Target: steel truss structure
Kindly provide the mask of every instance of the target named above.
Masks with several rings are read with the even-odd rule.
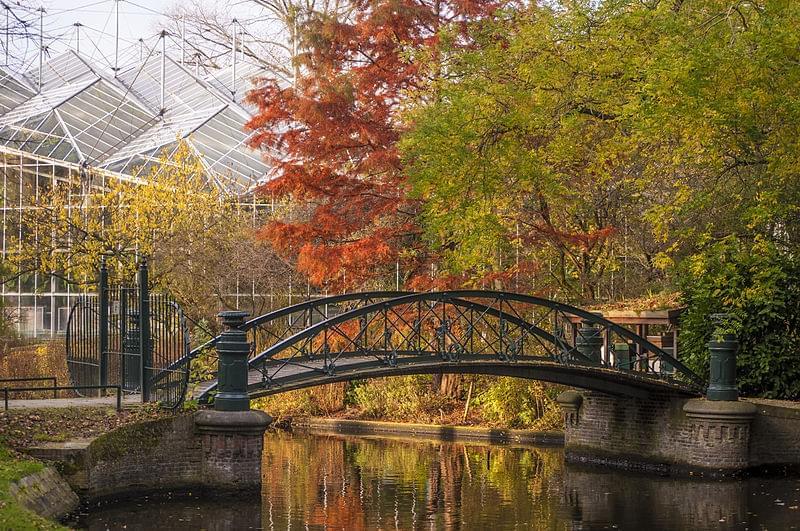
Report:
[[[82,209],[85,196],[103,189],[115,179],[146,185],[147,177],[160,170],[159,161],[165,155],[169,161],[183,141],[204,166],[207,183],[240,200],[246,208],[265,212],[270,205],[257,205],[250,193],[255,185],[269,177],[269,167],[260,154],[247,146],[249,134],[244,127],[252,112],[241,99],[247,90],[232,90],[218,79],[230,79],[234,87],[248,88],[259,69],[245,63],[218,72],[202,74],[167,56],[166,49],[155,46],[116,71],[107,69],[71,49],[27,71],[16,74],[0,66],[0,165],[2,169],[2,259],[12,252],[11,239],[22,239],[22,215],[44,192],[62,183],[70,183],[71,203]],[[31,336],[52,336],[65,331],[69,309],[78,295],[71,281],[53,275],[29,274],[1,287],[6,310],[17,320],[19,333]]]
[[[427,293],[378,292],[349,294],[301,303],[255,318],[245,324],[253,349],[250,358],[249,390],[253,398],[337,381],[406,374],[447,373],[478,373],[539,379],[620,394],[641,395],[653,390],[669,390],[692,395],[701,393],[706,383],[669,353],[639,335],[596,314],[569,305],[522,294],[488,291],[456,291]],[[199,385],[194,394],[202,401],[211,400],[216,388],[216,380]],[[216,343],[216,338],[190,353],[189,359],[207,351]]]

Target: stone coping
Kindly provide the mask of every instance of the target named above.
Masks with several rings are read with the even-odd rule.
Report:
[[[715,401],[702,398],[689,400],[683,405],[683,410],[689,418],[696,418],[729,422],[749,422],[755,415],[758,409],[754,404],[744,401]]]
[[[530,430],[493,428],[468,426],[436,425],[413,423],[405,423],[312,417],[304,417],[292,419],[292,426],[305,428],[315,431],[323,431],[352,435],[401,435],[450,442],[486,442],[498,444],[517,444],[559,446],[564,446],[564,432],[546,432]]]
[[[195,413],[194,422],[199,432],[217,433],[258,434],[263,434],[266,429],[272,422],[272,418],[265,412],[258,410],[238,411],[234,412],[210,410],[201,410]]]
[[[796,402],[784,400],[780,400],[756,398],[747,398],[742,400],[744,400],[755,405],[758,409],[759,414],[774,417],[800,420],[800,402]]]

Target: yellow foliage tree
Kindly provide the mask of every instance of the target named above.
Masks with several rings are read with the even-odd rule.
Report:
[[[54,274],[75,285],[93,284],[101,256],[106,256],[112,279],[119,282],[132,281],[139,256],[151,259],[151,283],[176,297],[194,317],[208,317],[222,306],[231,305],[225,298],[238,277],[248,279],[247,287],[263,292],[267,290],[264,285],[291,274],[289,266],[276,258],[266,243],[257,241],[250,214],[240,210],[235,199],[207,182],[204,166],[186,143],[181,142],[172,154],[163,153],[148,175],[140,180],[107,179],[104,187],[95,184],[100,180],[90,172],[81,182],[62,182],[39,196],[32,207],[23,210],[21,240],[8,247],[18,251],[8,257],[17,275],[37,271],[42,274]]]

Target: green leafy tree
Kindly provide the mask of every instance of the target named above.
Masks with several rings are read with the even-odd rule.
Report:
[[[423,201],[423,225],[428,243],[443,253],[448,271],[475,279],[523,277],[523,288],[547,286],[558,296],[584,300],[620,296],[612,277],[622,268],[633,281],[620,293],[633,296],[671,283],[670,267],[697,252],[700,239],[737,235],[752,241],[754,234],[795,249],[798,241],[798,92],[800,71],[797,67],[799,4],[782,0],[743,3],[726,0],[632,2],[617,0],[594,6],[587,2],[551,2],[533,5],[471,29],[475,45],[469,49],[445,48],[450,35],[442,33],[443,54],[414,58],[429,64],[431,81],[414,95],[406,115],[408,130],[401,143],[414,196]]]

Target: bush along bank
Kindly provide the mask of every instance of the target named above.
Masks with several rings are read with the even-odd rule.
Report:
[[[448,375],[456,380],[443,385],[431,376],[421,375],[377,379],[336,384],[285,393],[275,396],[253,400],[253,408],[262,409],[280,421],[289,417],[327,417],[395,422],[481,426],[492,428],[549,431],[561,429],[561,412],[555,400],[563,387],[537,381],[498,377]]]

